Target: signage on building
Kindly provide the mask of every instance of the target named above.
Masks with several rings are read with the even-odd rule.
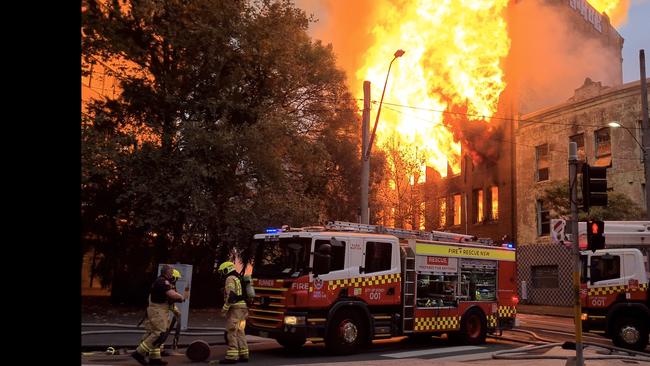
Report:
[[[583,18],[593,25],[596,30],[602,33],[602,14],[598,13],[592,6],[588,4],[587,0],[569,0],[569,6],[577,12],[581,14]]]

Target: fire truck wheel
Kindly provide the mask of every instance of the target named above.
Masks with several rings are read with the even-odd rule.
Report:
[[[306,340],[305,338],[278,338],[276,341],[286,349],[290,351],[294,351],[299,349],[300,348],[305,344]]]
[[[358,312],[351,309],[343,309],[336,313],[332,319],[327,334],[325,342],[327,350],[336,355],[343,355],[355,353],[361,345],[365,344],[366,334],[366,327],[361,317]]]
[[[459,332],[450,333],[448,336],[451,341],[455,343],[474,345],[485,343],[487,330],[487,326],[485,317],[480,310],[469,310],[462,318]]]
[[[618,347],[636,350],[639,351],[643,351],[648,343],[649,332],[648,325],[644,323],[643,319],[636,318],[625,316],[618,319],[615,324],[613,339],[613,343]]]

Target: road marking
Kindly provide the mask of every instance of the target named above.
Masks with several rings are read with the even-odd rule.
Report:
[[[381,355],[381,356],[393,358],[405,358],[422,356],[427,355],[439,354],[456,352],[463,351],[476,350],[483,349],[486,347],[470,346],[458,346],[454,347],[447,347],[443,348],[429,349],[417,351],[411,351],[395,353]]]
[[[444,357],[435,359],[438,361],[457,361],[461,362],[466,361],[474,361],[481,360],[492,359],[492,355],[497,352],[479,352],[481,353],[476,353],[465,355],[461,355]]]

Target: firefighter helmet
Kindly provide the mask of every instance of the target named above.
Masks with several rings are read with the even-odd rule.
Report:
[[[227,261],[225,262],[223,262],[218,268],[218,272],[223,275],[225,275],[230,273],[233,271],[235,271],[235,266],[233,262]]]
[[[180,271],[176,270],[178,269],[173,269],[172,274],[172,278],[174,282],[181,278],[182,277]]]

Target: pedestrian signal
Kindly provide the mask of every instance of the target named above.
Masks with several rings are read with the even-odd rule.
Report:
[[[595,251],[599,249],[604,249],[605,245],[604,226],[604,222],[597,220],[591,220],[587,222],[587,249],[590,250]]]

